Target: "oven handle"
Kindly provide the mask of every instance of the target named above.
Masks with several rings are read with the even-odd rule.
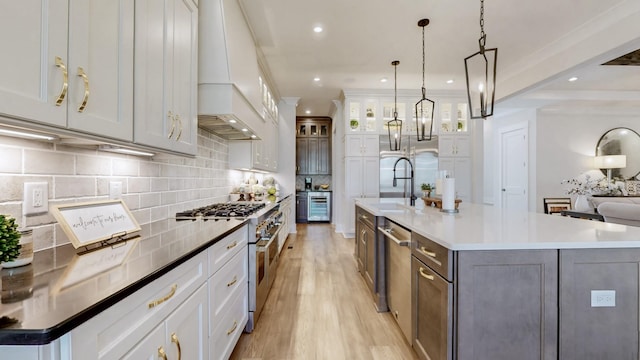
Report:
[[[383,234],[394,242],[398,245],[407,247],[410,246],[411,242],[410,240],[400,240],[391,234],[391,229],[385,229],[381,227],[378,227],[378,230],[382,232]]]
[[[275,241],[281,230],[281,226],[278,226],[278,228],[274,233],[266,244],[262,245],[260,245],[256,244],[256,251],[261,252],[266,252],[268,248],[271,244],[274,240]]]

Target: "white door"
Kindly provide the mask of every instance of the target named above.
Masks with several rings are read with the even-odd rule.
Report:
[[[379,195],[379,157],[364,157],[362,161],[363,161],[363,174],[361,179],[363,196],[371,198],[377,198]]]
[[[500,130],[501,172],[501,204],[502,208],[528,210],[528,131],[526,124],[515,128]]]
[[[134,39],[134,2],[127,0],[70,1],[69,46],[69,63],[68,126],[73,129],[129,141],[133,140],[133,87]]]
[[[0,115],[43,122],[59,126],[66,127],[66,91],[64,75],[68,65],[67,51],[68,13],[68,2],[64,0],[30,0],[28,1],[4,1],[0,13],[0,42],[3,56],[0,57]]]

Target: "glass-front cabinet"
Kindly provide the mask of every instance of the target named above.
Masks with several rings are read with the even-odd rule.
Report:
[[[345,99],[346,127],[346,133],[371,133],[386,134],[388,130],[388,122],[394,119],[394,110],[395,104],[393,94],[390,96],[366,97],[359,94],[355,97]],[[442,96],[430,96],[429,98],[435,102],[433,121],[433,135],[442,135],[460,133],[468,133],[471,129],[470,125],[468,105],[466,99],[462,97]],[[398,119],[402,121],[402,135],[416,135],[416,123],[415,104],[421,97],[409,95],[397,96],[397,107]],[[431,126],[427,120],[425,127]]]
[[[378,126],[380,114],[378,114],[379,108],[379,104],[378,100],[370,100],[352,100],[348,101],[348,107],[349,115],[347,125],[347,132],[367,132],[372,133],[380,131]]]
[[[446,100],[440,101],[438,105],[439,113],[439,126],[438,133],[443,134],[457,132],[469,132],[469,115],[467,102],[462,99],[457,100]]]

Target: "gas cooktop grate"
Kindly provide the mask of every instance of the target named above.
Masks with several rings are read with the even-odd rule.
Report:
[[[222,218],[243,218],[248,216],[265,207],[265,203],[218,203],[190,210],[175,213],[177,218],[213,217]]]

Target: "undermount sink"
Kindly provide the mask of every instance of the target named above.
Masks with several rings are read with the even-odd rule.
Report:
[[[412,208],[408,206],[402,204],[396,203],[375,203],[370,205],[378,209],[380,212],[385,213],[401,213],[408,210],[412,210]]]

